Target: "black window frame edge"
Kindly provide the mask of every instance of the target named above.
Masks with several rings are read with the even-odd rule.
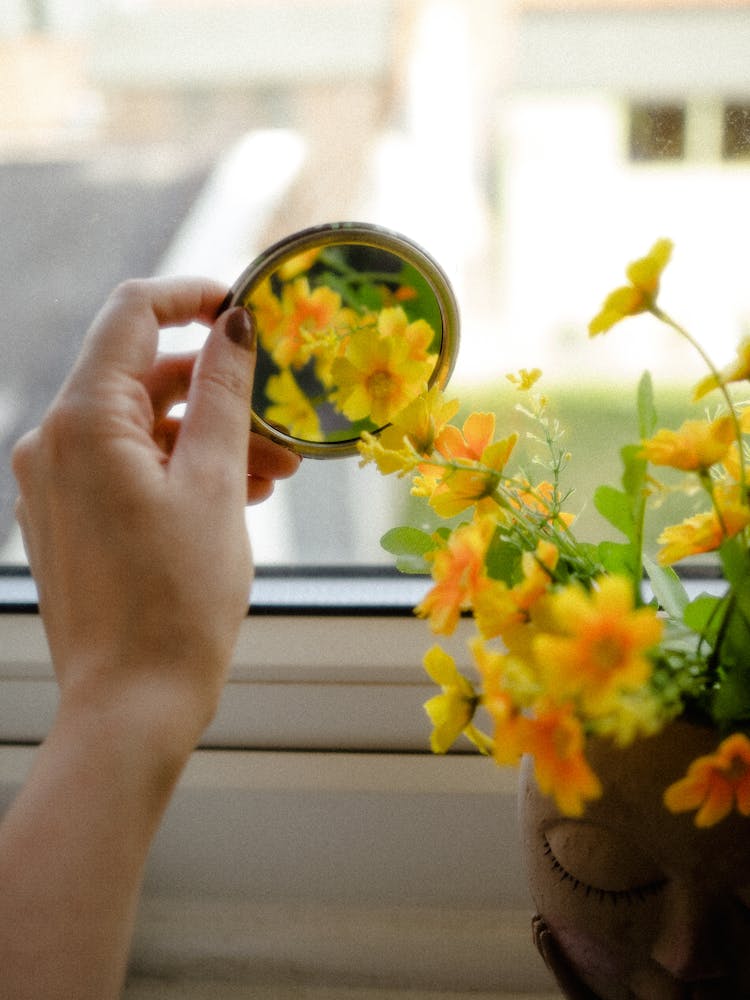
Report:
[[[275,565],[257,567],[251,594],[249,615],[318,616],[409,616],[426,592],[430,583],[429,576],[403,573],[390,566],[380,565],[351,567],[340,565],[318,566],[297,566]],[[23,566],[0,566],[0,614],[20,614],[37,615],[39,611],[37,588],[29,569]]]
[[[431,577],[419,574],[405,574],[388,565],[359,566],[355,568],[343,565],[313,566],[274,565],[257,567],[250,600],[249,615],[318,616],[410,616],[431,585]],[[29,568],[21,566],[1,566],[0,571],[0,614],[21,614],[38,615],[39,609],[37,589]],[[697,563],[679,567],[679,574],[692,598],[705,588],[715,593],[725,586],[720,567],[716,564]]]

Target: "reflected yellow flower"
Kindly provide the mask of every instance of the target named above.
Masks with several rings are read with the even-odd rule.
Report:
[[[427,382],[432,366],[431,360],[413,360],[410,356],[410,346],[407,340],[396,338],[375,338],[366,329],[353,334],[346,345],[344,356],[336,359],[331,367],[331,375],[336,387],[330,398],[351,422],[368,419],[378,426],[387,424],[414,399],[427,390]]]
[[[337,315],[341,307],[340,295],[324,285],[312,290],[306,277],[299,277],[285,285],[281,294],[281,318],[274,328],[268,332],[264,345],[280,368],[291,367],[300,368],[310,358],[309,339],[335,328]]]
[[[618,288],[607,297],[600,311],[589,323],[589,334],[593,336],[607,331],[624,318],[644,312],[654,305],[658,294],[661,275],[671,256],[673,245],[670,240],[660,239],[652,247],[647,255],[631,263],[625,272],[630,284]]]
[[[255,320],[259,341],[264,350],[271,353],[274,341],[274,333],[282,318],[283,313],[281,302],[272,290],[270,280],[266,279],[254,290],[247,303],[251,309]]]
[[[402,306],[382,308],[377,317],[377,328],[379,337],[403,339],[409,346],[408,356],[413,360],[420,361],[427,360],[430,348],[434,339],[434,332],[427,320],[421,319],[410,322]]]
[[[284,427],[291,436],[310,441],[320,441],[324,439],[317,414],[308,397],[299,386],[289,369],[283,369],[278,373],[267,378],[266,393],[272,404],[265,409],[263,416],[267,422]]]
[[[323,251],[324,247],[315,247],[295,255],[282,263],[276,272],[279,278],[283,281],[290,281],[311,268]]]

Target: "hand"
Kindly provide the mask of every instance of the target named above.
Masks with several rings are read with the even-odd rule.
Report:
[[[577,974],[570,964],[542,916],[536,914],[532,920],[532,933],[534,944],[550,970],[553,974],[565,997],[569,1000],[601,1000],[586,985],[582,983]]]
[[[16,446],[13,462],[21,493],[17,508],[63,701],[153,712],[153,724],[172,728],[163,735],[192,745],[214,713],[241,620],[246,615],[253,563],[243,515],[245,501],[265,498],[277,478],[293,474],[300,461],[285,449],[248,432],[255,350],[247,313],[237,308],[217,319],[199,356],[157,358],[158,327],[180,325],[195,320],[211,325],[227,289],[201,280],[167,279],[128,282],[112,294],[87,335],[81,356],[43,422]],[[171,405],[187,396],[187,408],[180,423],[167,415]]]

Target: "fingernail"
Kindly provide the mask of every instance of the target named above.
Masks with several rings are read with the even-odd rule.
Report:
[[[256,344],[256,335],[255,326],[248,311],[242,307],[236,307],[229,312],[226,320],[225,331],[226,335],[232,342],[249,351],[255,350]]]

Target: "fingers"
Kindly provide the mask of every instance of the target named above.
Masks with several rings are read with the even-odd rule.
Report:
[[[95,320],[86,338],[76,370],[78,376],[83,377],[113,368],[140,378],[152,367],[156,353],[159,329],[168,326],[177,326],[196,321],[211,325],[226,295],[226,287],[209,279],[189,278],[160,278],[128,281],[119,286],[110,296]]]
[[[532,933],[534,944],[568,1000],[599,1000],[596,994],[591,991],[579,978],[542,916],[536,914],[532,920]]]
[[[298,470],[301,461],[299,457],[281,446],[260,435],[251,433],[247,462],[247,493],[246,500],[248,504],[256,504],[265,500],[272,494],[276,480],[290,477]],[[154,439],[165,455],[165,460],[173,451],[180,431],[181,420],[175,418],[165,417],[155,426]]]
[[[188,354],[165,355],[157,358],[151,370],[144,375],[142,381],[151,399],[156,426],[164,419],[175,404],[184,402],[187,398],[196,357],[195,352]]]
[[[283,479],[292,476],[298,469],[301,462],[300,457],[282,446],[259,434],[252,433],[250,439],[248,470],[250,475],[270,479]]]
[[[276,480],[290,477],[298,470],[301,461],[300,457],[291,452],[286,448],[260,435],[251,433],[248,467],[247,502],[253,505],[267,499],[273,491]]]
[[[214,324],[195,364],[184,417],[172,458],[173,467],[178,471],[188,470],[191,477],[204,473],[209,477],[226,475],[226,469],[237,469],[233,480],[244,493],[250,430],[251,399],[256,357],[255,333],[248,313],[242,308],[235,308],[222,314]]]

